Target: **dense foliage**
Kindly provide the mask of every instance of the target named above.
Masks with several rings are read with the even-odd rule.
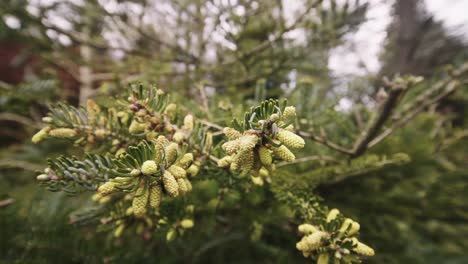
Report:
[[[254,0],[238,1],[59,1],[34,5],[33,1],[8,1],[0,7],[0,47],[9,66],[0,69],[0,145],[0,263],[51,263],[67,261],[74,263],[140,263],[157,261],[163,263],[462,263],[468,262],[467,167],[468,66],[463,41],[447,35],[439,24],[434,24],[426,37],[444,39],[444,49],[414,40],[414,59],[400,55],[398,50],[410,50],[401,40],[405,1],[396,1],[396,17],[390,28],[380,73],[348,78],[345,85],[332,74],[327,63],[334,48],[341,45],[364,22],[369,3],[302,0],[291,18],[285,1]],[[11,15],[21,22],[15,29],[5,22]],[[349,100],[351,107],[342,108],[341,99]],[[413,20],[427,26],[424,16]],[[301,38],[290,37],[300,31]],[[404,29],[420,28],[414,24]]]

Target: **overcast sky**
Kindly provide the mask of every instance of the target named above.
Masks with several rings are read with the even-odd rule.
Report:
[[[367,14],[368,21],[354,34],[349,37],[349,41],[343,46],[335,49],[329,61],[329,65],[337,75],[358,74],[363,74],[368,70],[372,72],[378,71],[380,66],[378,59],[378,55],[386,35],[385,29],[391,20],[391,1],[379,0],[370,0],[370,9]],[[425,0],[428,11],[434,15],[436,20],[442,21],[445,27],[463,34],[468,41],[468,0]],[[360,62],[364,64],[365,68],[359,67]]]

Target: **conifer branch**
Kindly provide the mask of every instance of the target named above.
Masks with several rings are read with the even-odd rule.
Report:
[[[340,152],[344,154],[351,155],[353,154],[353,151],[337,144],[323,137],[314,134],[310,132],[298,131],[297,134],[303,137],[308,138],[331,149]]]
[[[345,180],[351,178],[363,175],[383,168],[390,165],[401,165],[410,162],[410,158],[407,154],[401,153],[397,153],[390,157],[371,155],[362,156],[357,159],[352,160],[349,164],[334,165],[318,169],[311,174],[315,175],[311,178],[319,185],[331,185],[336,184]]]
[[[13,121],[23,125],[35,128],[39,128],[43,127],[39,124],[30,119],[20,115],[12,113],[4,112],[2,113],[0,113],[0,122],[1,120],[8,121]]]
[[[34,163],[21,160],[9,159],[0,159],[0,168],[14,168],[21,169],[29,171],[34,171],[32,172],[38,171],[42,169],[42,166]]]
[[[393,112],[399,100],[407,89],[408,87],[404,84],[400,85],[398,84],[396,85],[390,85],[390,90],[387,98],[382,105],[379,113],[368,125],[366,129],[362,132],[360,137],[355,141],[351,156],[353,158],[362,155],[366,149],[368,144],[376,135],[388,119]]]
[[[409,104],[403,107],[401,111],[392,116],[393,122],[390,127],[386,129],[381,133],[370,140],[367,145],[367,148],[371,148],[381,142],[399,128],[404,126],[428,107],[439,102],[453,93],[457,89],[464,84],[463,81],[456,80],[468,71],[468,63],[465,63],[451,73],[451,76],[438,82],[428,89]],[[437,94],[435,98],[433,94]]]
[[[15,201],[14,199],[10,198],[4,200],[0,200],[0,208],[4,208],[14,203]]]
[[[393,122],[391,126],[383,131],[383,132],[369,142],[368,149],[376,145],[382,141],[387,137],[393,133],[399,128],[403,127],[420,113],[425,110],[429,106],[434,104],[453,93],[457,88],[461,84],[457,81],[451,81],[443,92],[434,98],[432,99],[428,98],[424,101],[420,103],[417,107],[410,111],[405,114],[404,117]]]
[[[330,156],[326,156],[314,155],[313,156],[309,156],[295,159],[294,161],[290,162],[281,162],[277,164],[277,168],[289,165],[300,163],[311,161],[322,161],[334,163],[338,163],[338,160]]]

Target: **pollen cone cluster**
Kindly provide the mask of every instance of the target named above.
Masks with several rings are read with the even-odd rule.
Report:
[[[306,257],[310,257],[316,260],[316,264],[339,263],[352,259],[358,256],[374,256],[374,250],[370,247],[358,240],[356,236],[360,227],[358,223],[349,218],[344,218],[336,208],[329,211],[324,220],[324,224],[314,225],[306,223],[298,226],[298,230],[303,236],[300,241],[296,244],[296,248]]]
[[[111,194],[126,191],[134,190],[134,192],[129,194],[132,204],[128,213],[138,218],[144,218],[150,212],[158,209],[162,200],[164,195],[171,197],[176,197],[184,194],[192,190],[192,185],[188,178],[188,170],[193,164],[193,155],[190,153],[181,154],[179,149],[178,144],[168,141],[164,136],[159,136],[154,142],[154,154],[153,159],[141,162],[141,167],[131,169],[126,176],[115,177],[104,183],[96,190],[99,197],[99,201]]]
[[[282,114],[278,113],[274,113],[266,120],[260,120],[258,124],[263,124],[261,129],[253,129],[247,130],[242,133],[233,128],[228,127],[224,128],[223,132],[229,141],[228,141],[221,146],[227,155],[218,161],[218,166],[224,168],[228,168],[232,171],[238,172],[242,175],[250,175],[253,183],[257,185],[261,185],[271,180],[271,176],[275,169],[275,163],[279,161],[291,162],[295,160],[295,156],[293,151],[304,147],[305,142],[301,137],[294,133],[292,125],[286,125],[296,116],[294,107],[286,107]]]
[[[194,128],[194,117],[190,114],[189,114],[185,116],[183,125],[179,130],[178,128],[174,134],[173,133],[172,140],[175,142],[180,143],[188,139],[192,133],[192,132]]]

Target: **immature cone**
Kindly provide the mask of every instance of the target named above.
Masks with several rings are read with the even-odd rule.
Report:
[[[187,192],[188,192],[188,188],[184,179],[180,178],[178,180],[177,178],[177,183],[179,187],[179,192],[183,194]]]
[[[234,129],[229,127],[225,127],[223,130],[224,134],[226,135],[229,140],[234,140],[240,137],[241,137],[242,134],[238,131]]]
[[[48,132],[49,132],[51,128],[50,127],[46,127],[44,128],[43,128],[34,135],[31,140],[35,145],[44,139],[48,136]]]
[[[352,239],[352,240],[356,246],[352,249],[355,252],[362,255],[369,256],[374,256],[375,253],[373,249],[365,244],[360,242],[355,238]]]
[[[288,126],[284,128],[286,130],[292,132],[294,132],[294,126],[292,125],[288,125]]]
[[[105,183],[99,187],[97,191],[103,196],[107,195],[111,193],[115,190],[116,183],[112,182],[107,182]]]
[[[347,218],[343,223],[339,231],[340,234],[344,234],[347,230],[348,231],[347,235],[350,236],[354,235],[355,234],[359,231],[360,227],[359,223],[356,222],[349,218]]]
[[[153,160],[158,164],[160,164],[164,155],[164,144],[156,140],[154,147],[155,147],[154,157]]]
[[[35,178],[39,181],[46,181],[50,180],[50,179],[49,175],[45,174],[41,174],[39,175]]]
[[[313,233],[319,230],[314,226],[310,224],[302,224],[298,226],[298,231],[302,233],[303,234],[308,235]]]
[[[124,224],[120,224],[114,232],[114,237],[118,238],[119,237],[121,236],[125,228],[125,225]]]
[[[166,191],[171,197],[175,197],[178,196],[179,192],[179,186],[176,180],[172,174],[168,171],[166,170],[164,173],[163,177],[163,181],[164,187]]]
[[[238,162],[241,167],[240,167],[243,172],[246,173],[250,172],[253,168],[254,164],[254,154],[253,150],[249,150],[245,151],[239,152],[239,154],[235,156],[239,156],[238,161]]]
[[[340,212],[338,209],[334,209],[330,210],[328,214],[326,219],[327,223],[331,222],[332,221],[337,217]]]
[[[294,106],[287,106],[283,112],[283,118],[286,119],[294,118],[296,115],[296,110]]]
[[[282,160],[289,162],[291,162],[295,160],[295,156],[286,146],[282,145],[280,147],[274,148],[273,149],[274,153]]]
[[[153,175],[157,173],[158,171],[158,167],[155,161],[151,160],[148,160],[144,162],[141,167],[141,172],[145,175]]]
[[[180,131],[176,131],[178,132],[174,133],[173,138],[174,141],[178,143],[181,143],[184,139],[185,137],[184,132]]]
[[[193,177],[194,177],[198,174],[200,169],[198,165],[194,164],[192,164],[187,170],[186,172]]]
[[[182,168],[176,165],[173,165],[168,168],[168,171],[177,179],[186,177],[186,171]]]
[[[133,209],[131,206],[127,208],[125,213],[128,217],[129,216],[133,215]]]
[[[162,196],[162,189],[160,185],[158,184],[156,185],[151,186],[150,191],[149,198],[150,206],[153,208],[158,208],[160,204]]]
[[[170,104],[166,107],[165,112],[169,114],[175,111],[177,107],[177,105],[173,103]]]
[[[134,134],[139,134],[144,132],[147,126],[145,123],[139,123],[135,120],[133,120],[130,125],[129,128],[129,133]]]
[[[183,157],[179,160],[178,165],[185,169],[189,167],[193,161],[194,158],[192,153],[187,153],[182,156]]]
[[[176,161],[177,155],[178,145],[175,143],[170,143],[165,149],[166,161],[170,164],[174,163],[175,159]]]
[[[277,121],[279,120],[279,115],[276,113],[275,113],[271,115],[269,119],[276,122]]]
[[[238,140],[232,140],[227,142],[222,145],[223,150],[225,150],[228,155],[231,155],[237,152],[240,146],[240,145]]]
[[[185,116],[184,121],[184,128],[189,131],[192,131],[194,126],[194,119],[192,115],[189,114]]]
[[[261,167],[259,171],[259,175],[263,177],[269,177],[270,175],[269,171],[264,167]]]
[[[183,220],[182,220],[180,224],[182,228],[187,229],[189,229],[193,227],[194,225],[194,224],[193,220],[189,219],[185,219]]]
[[[97,129],[94,133],[97,138],[101,140],[105,138],[107,134],[107,131],[103,129]]]
[[[302,238],[296,245],[297,249],[301,251],[311,251],[319,247],[322,239],[323,238],[328,234],[326,233],[321,231],[317,231],[310,235],[308,235]]]
[[[263,186],[264,185],[264,181],[261,177],[257,177],[251,176],[251,181],[252,179],[253,184],[260,186]]]
[[[260,146],[260,147],[258,150],[259,157],[262,164],[268,166],[270,166],[272,163],[272,155],[270,151],[266,147],[262,146]]]
[[[329,264],[329,254],[325,253],[321,253],[323,254],[320,254],[317,260],[317,264]]]
[[[147,189],[144,185],[141,185],[137,190],[133,199],[132,204],[133,212],[135,216],[136,217],[140,218],[144,216],[147,212],[146,207],[147,206],[149,193]]]
[[[77,133],[74,129],[68,128],[57,128],[49,131],[48,134],[50,136],[60,138],[69,138],[74,137],[78,134]]]
[[[255,146],[258,141],[259,138],[257,136],[253,135],[244,135],[238,139],[239,141],[239,146],[241,151],[243,151],[252,150]]]
[[[184,180],[186,185],[189,192],[192,191],[193,186],[192,185],[190,181],[190,179],[189,181],[186,177]]]
[[[224,157],[220,159],[219,159],[217,163],[218,167],[224,168],[229,167],[232,162],[232,157],[230,156],[226,156]]]
[[[282,129],[281,128],[277,134],[277,136],[278,140],[283,143],[286,147],[296,149],[303,148],[305,145],[305,141],[299,136],[294,133],[287,130]]]
[[[174,229],[170,229],[166,235],[166,239],[168,243],[169,242],[175,239],[176,235],[176,233]]]

